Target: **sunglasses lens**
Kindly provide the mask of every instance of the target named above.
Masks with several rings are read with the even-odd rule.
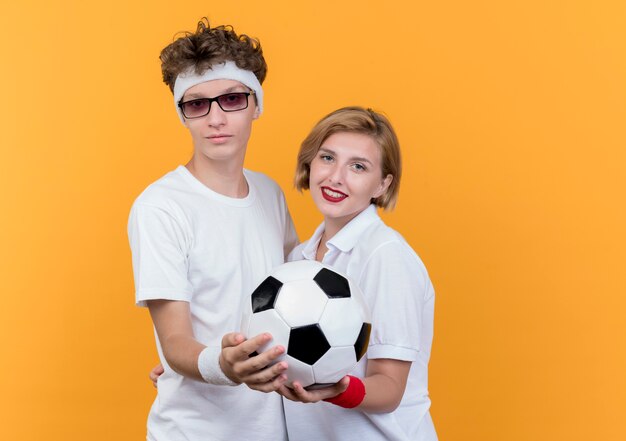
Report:
[[[218,97],[218,102],[221,108],[225,111],[232,111],[241,110],[247,108],[248,102],[248,94],[244,93],[230,93]]]
[[[182,108],[184,115],[188,118],[194,118],[206,115],[209,111],[210,105],[210,101],[207,99],[198,99],[183,103]]]

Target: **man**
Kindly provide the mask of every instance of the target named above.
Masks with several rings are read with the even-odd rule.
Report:
[[[129,237],[132,251],[137,304],[148,307],[154,324],[158,352],[164,371],[158,381],[158,393],[148,419],[148,439],[157,441],[188,440],[280,440],[286,438],[280,394],[258,393],[276,391],[285,381],[286,362],[265,367],[285,351],[283,347],[274,347],[256,356],[248,356],[272,338],[268,333],[246,339],[240,334],[230,332],[239,328],[243,300],[273,267],[283,263],[288,252],[295,246],[297,239],[282,191],[265,175],[242,169],[253,122],[263,111],[263,92],[261,87],[267,68],[259,42],[244,35],[237,35],[232,28],[222,26],[211,28],[207,20],[200,22],[195,33],[190,33],[168,45],[161,53],[163,79],[173,92],[177,112],[191,136],[194,148],[191,160],[150,185],[135,201],[129,219]]]

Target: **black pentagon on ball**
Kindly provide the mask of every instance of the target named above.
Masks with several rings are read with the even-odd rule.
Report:
[[[278,280],[273,277],[269,276],[259,285],[251,295],[252,310],[254,314],[260,312],[273,308],[278,294],[283,284]]]
[[[368,346],[371,330],[371,324],[367,323],[363,323],[357,339],[354,346],[356,358],[358,362],[362,358],[366,351]]]
[[[323,267],[313,279],[327,296],[330,298],[348,298],[351,296],[349,284],[348,280],[344,277],[337,273]]]
[[[314,324],[300,327],[292,328],[290,332],[287,354],[300,361],[309,365],[312,365],[316,362],[330,349],[330,345],[324,335],[318,324]]]

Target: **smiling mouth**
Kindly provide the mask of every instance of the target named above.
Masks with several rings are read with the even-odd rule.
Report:
[[[328,187],[322,187],[321,189],[324,199],[331,202],[339,202],[343,200],[349,196],[343,193],[332,189]]]

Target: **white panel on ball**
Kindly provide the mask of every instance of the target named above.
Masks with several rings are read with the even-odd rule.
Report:
[[[310,280],[295,280],[284,285],[281,289],[275,305],[275,308],[289,325],[293,327],[303,326],[318,322],[324,309],[328,299],[314,281]]]
[[[313,371],[316,383],[336,383],[354,368],[357,364],[354,346],[346,346],[342,347],[333,347],[328,350],[321,359],[316,362],[313,367]]]
[[[249,324],[246,336],[248,338],[252,338],[264,332],[269,332],[273,338],[270,342],[264,345],[257,350],[259,354],[273,346],[282,345],[286,351],[289,339],[290,327],[286,324],[275,310],[271,309],[254,314],[253,318]],[[281,360],[283,358],[278,358],[276,362]]]
[[[328,302],[320,320],[319,324],[326,338],[331,346],[345,346],[354,345],[362,326],[364,319],[359,312],[359,308],[354,307],[355,301],[353,292],[353,297],[348,298],[334,299]]]
[[[288,381],[287,385],[291,387],[293,381],[297,381],[305,387],[316,382],[315,381],[312,366],[311,366],[296,359],[287,355],[285,359],[286,359],[288,366],[286,373],[288,376]]]

